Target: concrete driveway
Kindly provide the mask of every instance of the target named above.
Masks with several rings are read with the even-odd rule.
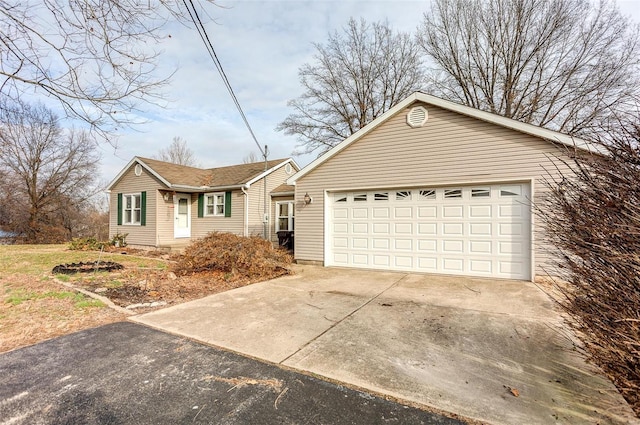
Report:
[[[257,284],[135,317],[134,321],[264,360],[435,409],[494,424],[636,423],[630,409],[610,382],[586,363],[575,347],[572,335],[549,299],[537,286],[529,282],[367,271],[296,265],[296,275]]]

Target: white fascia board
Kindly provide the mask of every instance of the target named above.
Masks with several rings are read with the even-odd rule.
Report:
[[[288,158],[275,166],[265,171],[259,175],[255,177],[246,183],[245,184],[247,187],[258,181],[269,174],[288,163],[293,162],[293,164],[297,166],[293,160],[294,159]]]
[[[111,182],[106,189],[110,191],[117,181],[121,179],[124,175],[131,167],[134,163],[138,163],[151,174],[163,183],[166,187],[171,187],[171,183],[169,182],[161,176],[139,158],[136,156],[125,166]]]
[[[542,138],[549,141],[563,144],[567,146],[594,152],[602,153],[601,149],[585,140],[552,130],[531,124],[521,122],[513,119],[460,104],[448,101],[434,96],[419,92],[417,98],[420,101],[487,122],[491,123],[523,133]]]
[[[248,185],[242,185],[220,186],[195,186],[181,185],[177,184],[175,185],[171,185],[170,188],[177,192],[183,192],[200,193],[213,192],[233,190],[239,190],[243,188],[248,188]]]

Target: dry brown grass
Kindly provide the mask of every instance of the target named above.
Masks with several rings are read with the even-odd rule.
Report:
[[[3,275],[0,281],[0,352],[6,351],[33,344],[48,339],[81,330],[105,324],[123,320],[124,316],[88,297],[83,296],[67,289],[49,279],[39,279],[26,274]]]

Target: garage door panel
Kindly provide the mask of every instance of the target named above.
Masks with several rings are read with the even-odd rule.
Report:
[[[499,205],[499,217],[523,217],[523,205],[514,204],[512,205]]]
[[[445,218],[462,218],[463,216],[464,208],[461,204],[456,206],[444,206],[442,209],[442,216]]]
[[[390,217],[390,210],[387,206],[386,208],[374,207],[372,212],[372,217],[376,219],[386,219]]]
[[[456,235],[454,236],[463,235],[463,232],[464,224],[461,222],[457,223],[443,223],[442,231],[444,236],[449,236]]]
[[[366,238],[353,238],[352,241],[352,247],[355,249],[367,249],[368,247],[368,239]]]
[[[498,250],[499,254],[507,255],[514,254],[521,255],[523,252],[523,244],[520,242],[511,242],[500,241],[498,244]]]
[[[488,260],[469,260],[469,271],[474,273],[487,274],[492,274],[492,261]]]
[[[367,219],[368,217],[368,208],[353,208],[352,211],[352,218],[357,219]]]
[[[368,254],[358,254],[354,253],[353,255],[352,253],[352,260],[354,265],[358,265],[365,266],[369,265],[368,256],[369,258]]]
[[[389,255],[373,255],[373,265],[376,266],[389,266],[391,263],[391,256]]]
[[[334,234],[344,234],[348,233],[348,224],[346,223],[335,223],[333,227]]]
[[[368,227],[367,223],[353,223],[352,226],[352,232],[355,234],[368,234]]]
[[[329,225],[328,264],[367,268],[406,270],[440,273],[529,279],[530,275],[531,250],[530,231],[530,207],[526,201],[530,196],[528,184],[511,184],[479,185],[445,188],[365,190],[331,194],[330,201]]]
[[[348,248],[348,243],[349,239],[345,237],[334,237],[333,242],[333,247],[336,248]]]
[[[387,250],[390,248],[391,244],[389,239],[374,238],[373,240],[372,238],[372,248],[378,250]]]
[[[346,208],[335,208],[333,211],[333,218],[336,219],[344,219],[348,217],[348,212],[350,211]]]
[[[470,205],[468,209],[470,218],[492,218],[492,205]]]
[[[395,249],[400,250],[412,250],[413,245],[413,241],[410,239],[395,239]]]
[[[394,214],[395,218],[411,218],[412,216],[413,208],[411,207],[398,207],[394,208]]]
[[[389,234],[390,230],[390,223],[374,223],[372,227],[373,229],[373,234]]]
[[[395,234],[404,235],[408,235],[412,234],[412,223],[395,223],[394,230],[395,230]]]
[[[428,219],[433,218],[437,218],[437,207],[433,206],[423,207],[425,206],[419,206],[417,209],[417,217],[420,218],[426,218]]]
[[[413,258],[410,256],[400,256],[396,255],[395,257],[394,255],[394,263],[396,267],[401,268],[405,268],[409,269],[413,268]]]
[[[469,254],[492,254],[492,245],[493,245],[491,241],[480,240],[476,241],[472,240],[473,241],[469,241]]]
[[[418,223],[418,234],[423,235],[437,235],[437,224],[435,223]]]
[[[437,240],[433,239],[420,239],[417,241],[418,245],[418,251],[422,251],[435,252],[437,251]]]
[[[491,236],[492,232],[492,223],[469,223],[469,236],[473,237],[474,236]]]
[[[442,251],[445,253],[463,253],[464,251],[464,242],[461,240],[444,240],[442,243]]]
[[[438,260],[437,257],[418,257],[418,269],[422,271],[435,272],[438,270],[437,267]]]
[[[459,258],[443,258],[442,267],[444,271],[455,273],[460,273],[464,272],[464,260]]]
[[[499,236],[523,236],[523,231],[522,224],[518,223],[499,223]]]

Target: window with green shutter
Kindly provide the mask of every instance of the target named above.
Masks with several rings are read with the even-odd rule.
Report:
[[[228,191],[229,192],[225,192],[224,215],[226,217],[231,217],[231,204],[232,192]]]

